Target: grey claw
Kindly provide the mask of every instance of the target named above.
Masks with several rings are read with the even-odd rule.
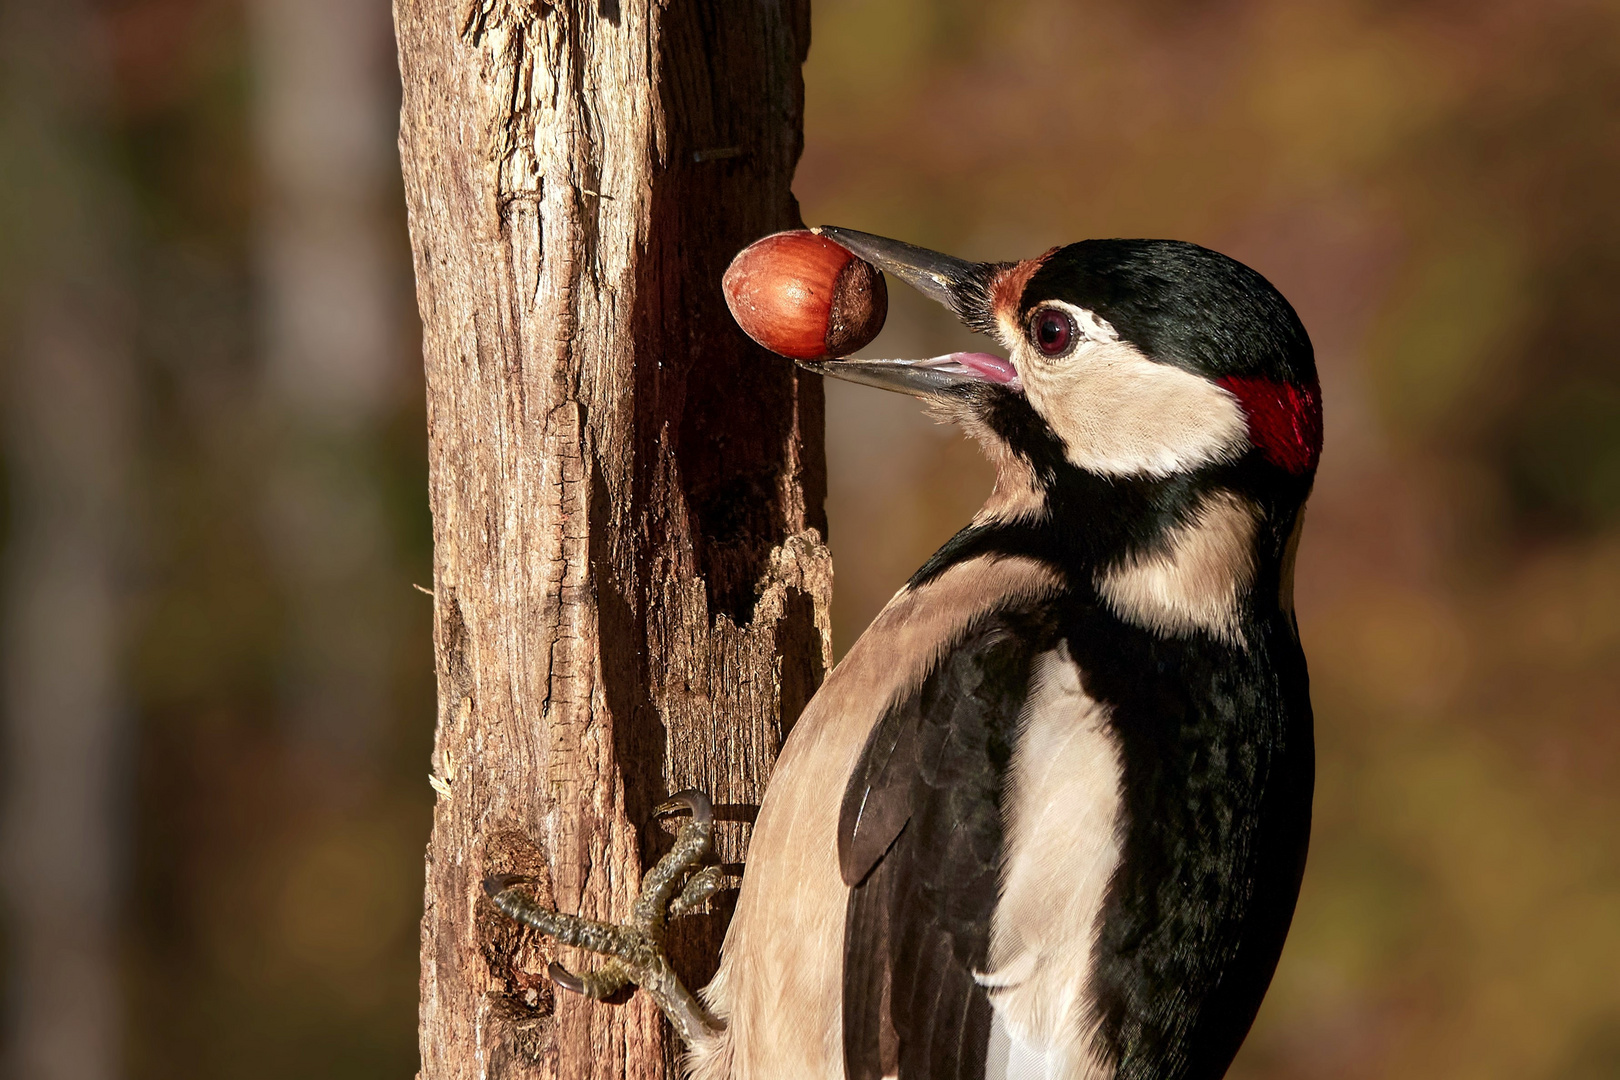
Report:
[[[598,970],[579,975],[552,961],[546,972],[555,987],[595,1000],[607,1000],[633,982],[649,994],[688,1046],[724,1028],[682,984],[664,954],[665,927],[672,908],[677,915],[712,895],[722,881],[719,868],[697,869],[712,849],[714,829],[713,803],[705,793],[690,789],[671,796],[655,808],[656,817],[685,809],[692,817],[680,826],[671,849],[645,874],[628,923],[616,925],[561,913],[541,905],[527,890],[511,889],[514,884],[535,880],[523,874],[490,875],[481,882],[497,910],[566,947],[581,948],[609,958]],[[687,885],[672,905],[671,898],[684,878]]]
[[[584,979],[570,972],[558,962],[554,961],[548,965],[548,975],[555,985],[580,995],[588,996],[587,990]]]
[[[712,824],[714,819],[712,802],[705,792],[694,789],[689,789],[670,796],[654,809],[654,817],[661,817],[683,809],[690,811],[694,823]]]
[[[528,882],[533,879],[527,875],[517,874],[505,874],[501,875],[491,875],[483,880],[482,885],[487,895],[493,898],[497,894],[514,885]]]

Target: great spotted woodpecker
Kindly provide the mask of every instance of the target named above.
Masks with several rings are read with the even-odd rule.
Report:
[[[691,1068],[702,1080],[1014,1080],[1213,1080],[1223,1075],[1250,1027],[1278,959],[1300,887],[1309,833],[1314,764],[1307,672],[1292,608],[1293,560],[1322,442],[1321,402],[1310,340],[1291,306],[1258,272],[1189,242],[1085,240],[1018,263],[973,263],[851,230],[822,228],[822,235],[914,286],[1005,347],[1008,356],[964,352],[925,360],[843,360],[806,363],[824,374],[916,394],[979,441],[997,468],[996,486],[977,516],[919,569],[833,671],[791,731],[761,807],[719,972],[698,1003],[672,976],[660,950],[663,910],[706,842],[706,802],[689,793],[674,800],[695,812],[674,853],[652,873],[633,928],[617,930],[539,910],[505,879],[487,883],[501,908],[561,939],[615,955],[605,972],[583,979],[556,971],[563,984],[599,995],[633,979],[650,988],[692,1047]],[[687,906],[714,886],[707,871],[690,879],[676,906]]]

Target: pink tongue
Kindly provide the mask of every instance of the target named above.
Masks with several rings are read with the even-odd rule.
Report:
[[[1018,380],[1018,374],[1009,360],[994,355],[974,352],[960,352],[951,354],[951,359],[974,371],[990,381],[1003,384],[1009,384]]]

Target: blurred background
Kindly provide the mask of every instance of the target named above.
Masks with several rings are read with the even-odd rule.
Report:
[[[1320,757],[1316,829],[1301,907],[1273,990],[1233,1075],[1241,1080],[1614,1080],[1620,1072],[1620,271],[1620,2],[1593,0],[816,0],[799,194],[806,220],[870,229],[971,257],[1016,258],[1083,236],[1176,236],[1222,249],[1266,273],[1294,302],[1317,343],[1329,438],[1300,558],[1298,609],[1314,678]],[[420,360],[394,140],[398,92],[386,0],[0,0],[0,903],[0,1071],[14,1078],[407,1077],[415,1070],[416,940],[431,734],[430,572]],[[841,652],[927,553],[967,519],[990,484],[976,449],[898,396],[828,385],[836,644]],[[869,355],[929,355],[970,341],[934,307],[896,288],[888,327]]]

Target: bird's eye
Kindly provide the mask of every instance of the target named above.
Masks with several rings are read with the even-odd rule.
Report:
[[[1068,352],[1074,340],[1075,328],[1073,321],[1065,312],[1054,308],[1043,308],[1036,312],[1031,322],[1032,335],[1036,344],[1042,353],[1049,357],[1058,357]]]

